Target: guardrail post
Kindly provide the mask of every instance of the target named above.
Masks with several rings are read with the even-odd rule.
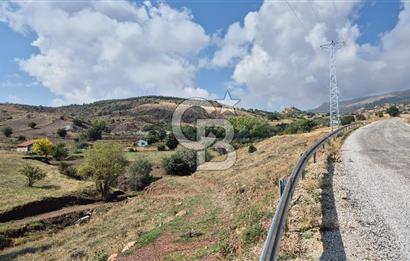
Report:
[[[286,182],[287,182],[285,178],[280,178],[279,181],[279,187],[280,197],[282,197],[284,191],[286,186]]]
[[[316,152],[314,152],[313,157],[313,162],[316,163]]]
[[[325,143],[322,144],[322,148],[324,151],[325,147]]]

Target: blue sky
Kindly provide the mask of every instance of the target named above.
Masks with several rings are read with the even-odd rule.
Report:
[[[15,31],[6,23],[0,21],[0,37],[1,41],[0,58],[0,102],[11,102],[33,104],[51,105],[56,98],[63,99],[62,95],[56,95],[47,87],[40,83],[39,79],[32,77],[25,71],[21,69],[16,59],[21,59],[25,60],[39,53],[38,48],[30,45],[37,37],[36,32],[28,31],[24,34]],[[240,22],[242,27],[244,18],[250,11],[258,11],[263,1],[242,0],[208,1],[188,1],[182,0],[180,1],[170,1],[166,2],[173,8],[177,9],[188,8],[193,16],[193,21],[201,26],[209,37],[216,35],[223,39],[227,32],[230,25],[235,22]],[[351,15],[352,22],[357,24],[361,33],[356,42],[361,45],[368,43],[374,46],[380,46],[381,36],[395,27],[398,21],[398,15],[401,9],[400,1],[367,1]],[[228,82],[232,81],[235,66],[211,66],[197,70],[194,79],[195,85],[219,97],[223,96]],[[208,46],[201,51],[201,58],[208,57],[210,60],[219,46]],[[270,106],[250,103],[256,107],[268,108]],[[306,11],[306,18],[308,20],[312,13]],[[272,108],[279,109],[277,105],[272,106]],[[72,102],[66,99],[66,103]]]

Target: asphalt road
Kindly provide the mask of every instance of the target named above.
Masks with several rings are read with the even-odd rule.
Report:
[[[352,133],[345,142],[342,148],[342,169],[341,180],[346,194],[345,201],[350,205],[351,211],[339,214],[339,220],[342,238],[346,245],[356,249],[348,249],[347,252],[352,251],[357,253],[347,253],[347,257],[359,256],[368,251],[366,258],[382,260],[410,260],[410,125],[406,124],[402,119],[396,118],[376,122],[361,128]],[[341,206],[346,203],[337,204]],[[337,210],[342,212],[347,210]]]

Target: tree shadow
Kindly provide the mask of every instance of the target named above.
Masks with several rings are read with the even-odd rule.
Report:
[[[33,185],[33,188],[44,189],[54,189],[56,190],[61,188],[62,187],[58,185],[54,185],[51,184],[47,185]]]
[[[44,245],[37,247],[27,247],[17,250],[8,253],[2,254],[0,252],[0,260],[5,261],[17,260],[19,256],[32,253],[41,252],[45,251],[51,247],[50,243],[46,245]]]
[[[332,158],[328,156],[328,175],[325,175],[322,179],[321,207],[322,213],[322,224],[320,230],[321,235],[322,239],[323,248],[323,252],[320,258],[321,261],[335,260],[342,261],[347,260],[343,242],[339,228],[338,216],[336,208],[335,201],[333,186],[334,168],[334,163]]]

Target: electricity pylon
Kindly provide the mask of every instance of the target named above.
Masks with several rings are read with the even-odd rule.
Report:
[[[336,57],[335,55],[338,49],[342,48],[346,44],[343,42],[336,42],[332,40],[330,43],[327,43],[320,46],[323,49],[329,50],[330,54],[330,60],[329,64],[330,76],[329,95],[330,115],[330,126],[332,131],[340,126],[340,121],[339,100],[339,96],[337,83],[336,70]]]

